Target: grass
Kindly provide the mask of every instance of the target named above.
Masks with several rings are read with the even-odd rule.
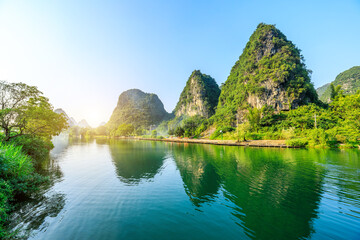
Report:
[[[38,185],[46,180],[45,178],[35,173],[31,157],[30,157],[22,152],[22,147],[11,144],[6,144],[0,141],[0,239],[5,239],[10,237],[10,234],[7,228],[8,214],[11,210],[12,204],[17,195],[28,195],[37,189]]]

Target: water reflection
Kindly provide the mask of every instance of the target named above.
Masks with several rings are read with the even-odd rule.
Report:
[[[311,222],[316,216],[321,194],[322,176],[323,169],[312,161],[305,161],[300,151],[277,149],[259,149],[235,148],[222,148],[213,148],[213,158],[210,159],[218,171],[219,175],[223,176],[223,186],[226,191],[225,196],[237,206],[234,210],[233,214],[240,220],[238,224],[242,226],[247,232],[249,237],[261,239],[292,239],[305,238],[309,237],[313,229]]]
[[[199,207],[202,203],[212,201],[215,197],[219,190],[220,184],[220,178],[216,172],[214,166],[205,160],[209,158],[208,151],[205,150],[206,146],[196,145],[171,144],[172,148],[172,153],[178,169],[179,169],[184,185],[185,190],[191,201],[195,206]]]
[[[351,204],[360,207],[360,169],[360,151],[354,149],[352,150],[333,150],[329,151],[321,150],[316,151],[318,158],[323,165],[329,167],[329,171],[327,173],[325,185],[326,184],[331,188],[331,193],[337,195],[340,201],[346,204]],[[359,211],[357,215],[360,215]]]
[[[48,216],[49,217],[55,218],[65,206],[65,194],[60,193],[49,190],[53,187],[56,182],[61,181],[63,174],[56,159],[57,158],[47,158],[35,160],[36,170],[40,174],[49,178],[49,181],[41,186],[39,192],[34,194],[29,198],[20,200],[22,202],[17,203],[14,210],[10,216],[10,229],[14,232],[18,232],[18,237],[21,238],[27,239],[32,232],[36,231],[40,231],[44,228],[43,224]]]
[[[230,205],[233,209],[232,213],[237,219],[237,224],[242,227],[250,238],[263,239],[289,239],[308,238],[313,231],[312,222],[316,217],[322,191],[324,168],[309,159],[308,152],[300,150],[268,149],[253,149],[232,147],[192,145],[188,146],[181,145],[173,148],[173,155],[183,180],[187,192],[192,202],[196,205],[202,202],[214,200],[218,191],[220,182],[227,200],[235,205]]]
[[[145,238],[166,239],[170,236],[180,239],[217,239],[221,238],[232,239],[238,237],[242,239],[328,239],[357,239],[360,233],[357,227],[360,219],[360,160],[360,151],[280,149],[262,149],[128,140],[90,139],[72,139],[68,145],[62,144],[49,159],[42,160],[38,165],[45,175],[50,176],[51,182],[47,186],[43,186],[41,194],[25,202],[13,215],[13,221],[18,223],[14,229],[38,233],[38,239],[61,239],[66,235],[68,239],[100,239]],[[140,226],[143,230],[137,231]]]
[[[116,168],[116,172],[120,180],[125,183],[130,185],[134,185],[138,184],[143,180],[149,180],[153,178],[156,174],[160,172],[162,166],[165,158],[167,150],[166,146],[162,143],[158,142],[141,141],[125,140],[109,140],[109,147],[111,156],[114,164]]]

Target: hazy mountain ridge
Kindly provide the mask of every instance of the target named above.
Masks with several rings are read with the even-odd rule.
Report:
[[[77,123],[77,126],[81,128],[91,128],[91,127],[87,122],[85,119],[82,119],[81,121]]]
[[[360,91],[360,66],[355,66],[337,75],[334,81],[332,82],[324,85],[318,88],[317,90],[320,100],[324,102],[330,102],[330,98],[331,92],[330,85],[331,83],[335,86],[341,86],[341,89],[345,95],[355,94],[359,89]]]
[[[61,108],[57,108],[59,109],[55,109],[54,112],[59,114],[63,114],[65,117],[70,128],[71,127],[76,126],[77,124],[74,118],[68,116],[66,112]]]
[[[53,111],[59,114],[63,114],[67,120],[69,127],[74,127],[76,126],[82,128],[91,128],[91,127],[87,122],[85,119],[80,120],[82,121],[76,122],[76,121],[73,117],[69,117],[67,113],[61,108],[58,108]]]

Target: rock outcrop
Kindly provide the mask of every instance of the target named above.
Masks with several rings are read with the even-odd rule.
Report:
[[[159,124],[163,120],[167,119],[169,115],[164,108],[163,104],[156,94],[149,93],[145,93],[138,89],[131,89],[122,93],[119,97],[117,105],[113,112],[107,125],[112,129],[117,128],[121,124],[131,124],[137,127],[146,127],[152,125]]]
[[[284,111],[296,108],[301,105],[313,102],[318,102],[317,94],[310,80],[309,72],[306,68],[300,51],[291,41],[287,40],[286,36],[273,25],[269,25],[261,23],[251,37],[238,61],[234,65],[226,82],[222,87],[216,114],[218,121],[234,122],[236,114],[249,107],[259,109],[265,106],[271,106],[277,112]]]
[[[335,87],[337,86],[341,86],[341,89],[345,95],[355,94],[359,89],[360,91],[360,66],[355,66],[339,74],[332,83]],[[323,86],[318,88],[317,91],[319,95],[320,100],[324,102],[330,102],[330,98],[331,92],[330,84],[328,83]]]
[[[208,75],[203,74],[198,70],[193,71],[188,80],[185,87],[182,92],[176,107],[174,111],[177,117],[185,115],[190,117],[192,116],[199,115],[207,118],[213,115],[217,104],[220,93],[220,88],[212,77]]]

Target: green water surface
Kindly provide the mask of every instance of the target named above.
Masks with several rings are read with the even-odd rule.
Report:
[[[24,201],[11,218],[13,229],[31,239],[207,239],[360,239],[360,150],[315,150],[254,148],[123,140],[59,141],[55,142],[56,148],[52,151],[50,159],[40,164],[40,170],[51,177],[51,183],[43,187],[40,196]]]

